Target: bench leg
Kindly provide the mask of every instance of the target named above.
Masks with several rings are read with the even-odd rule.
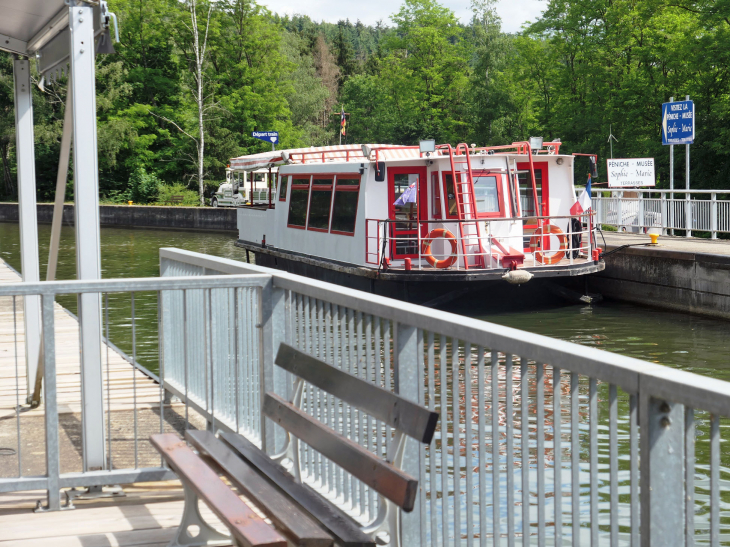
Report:
[[[198,547],[220,545],[230,545],[235,544],[233,538],[221,533],[209,525],[202,517],[199,510],[199,499],[197,495],[193,490],[183,483],[185,498],[184,509],[180,526],[179,526],[175,536],[167,547]]]
[[[378,515],[375,520],[368,525],[362,528],[362,531],[372,537],[375,542],[380,545],[384,544],[383,535],[387,533],[388,539],[387,544],[391,547],[402,547],[401,539],[400,514],[399,507],[381,496]]]

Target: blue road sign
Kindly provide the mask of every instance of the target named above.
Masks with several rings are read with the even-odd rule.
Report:
[[[257,131],[253,131],[251,134],[252,137],[269,142],[276,145],[279,141],[279,133],[274,131],[263,131],[261,132]]]
[[[695,133],[695,126],[694,105],[693,101],[676,101],[678,102],[662,103],[662,145],[693,144]]]

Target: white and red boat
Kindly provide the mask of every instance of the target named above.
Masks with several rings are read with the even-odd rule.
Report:
[[[278,167],[276,198],[269,207],[242,207],[238,211],[239,246],[254,254],[256,263],[415,302],[442,302],[472,289],[501,286],[509,293],[508,284],[534,285],[539,279],[581,276],[602,270],[604,266],[596,246],[591,211],[575,214],[574,155],[559,154],[561,143],[533,139],[504,146],[437,145],[432,141],[422,141],[419,146],[377,145],[351,145],[281,150],[230,159],[232,171],[250,171]]]

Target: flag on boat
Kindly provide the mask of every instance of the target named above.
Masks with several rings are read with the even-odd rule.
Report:
[[[394,203],[394,206],[404,206],[408,203],[416,203],[417,198],[416,183],[414,182],[402,193]]]
[[[344,105],[341,110],[341,134],[342,136],[346,136],[346,115],[344,111]]]
[[[591,209],[591,175],[589,174],[586,186],[583,190],[575,204],[571,207],[570,212],[571,215],[578,215],[586,212]]]

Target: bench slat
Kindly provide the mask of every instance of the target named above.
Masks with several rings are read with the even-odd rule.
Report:
[[[422,443],[430,444],[438,422],[439,414],[337,368],[298,350],[282,342],[279,347],[275,362],[279,366],[309,383],[364,411],[376,419],[385,423]]]
[[[289,536],[298,547],[325,547],[333,545],[333,538],[305,514],[302,510],[277,488],[259,474],[256,470],[212,433],[208,431],[188,430],[185,438],[202,454],[206,454],[223,472],[247,497],[251,498],[274,523],[277,528]]]
[[[151,435],[150,441],[180,478],[184,480],[221,520],[231,532],[234,539],[241,545],[248,547],[287,547],[286,540],[252,511],[218,476],[213,470],[208,467],[175,433]]]
[[[338,546],[349,547],[374,547],[375,543],[367,536],[353,520],[340,509],[329,502],[308,486],[296,481],[282,466],[273,461],[269,457],[243,436],[226,432],[220,432],[220,438],[302,507],[306,511],[321,523],[336,539]]]
[[[394,466],[318,421],[287,401],[272,393],[266,393],[264,399],[263,412],[276,423],[319,452],[407,512],[412,511],[417,494],[418,481]]]

